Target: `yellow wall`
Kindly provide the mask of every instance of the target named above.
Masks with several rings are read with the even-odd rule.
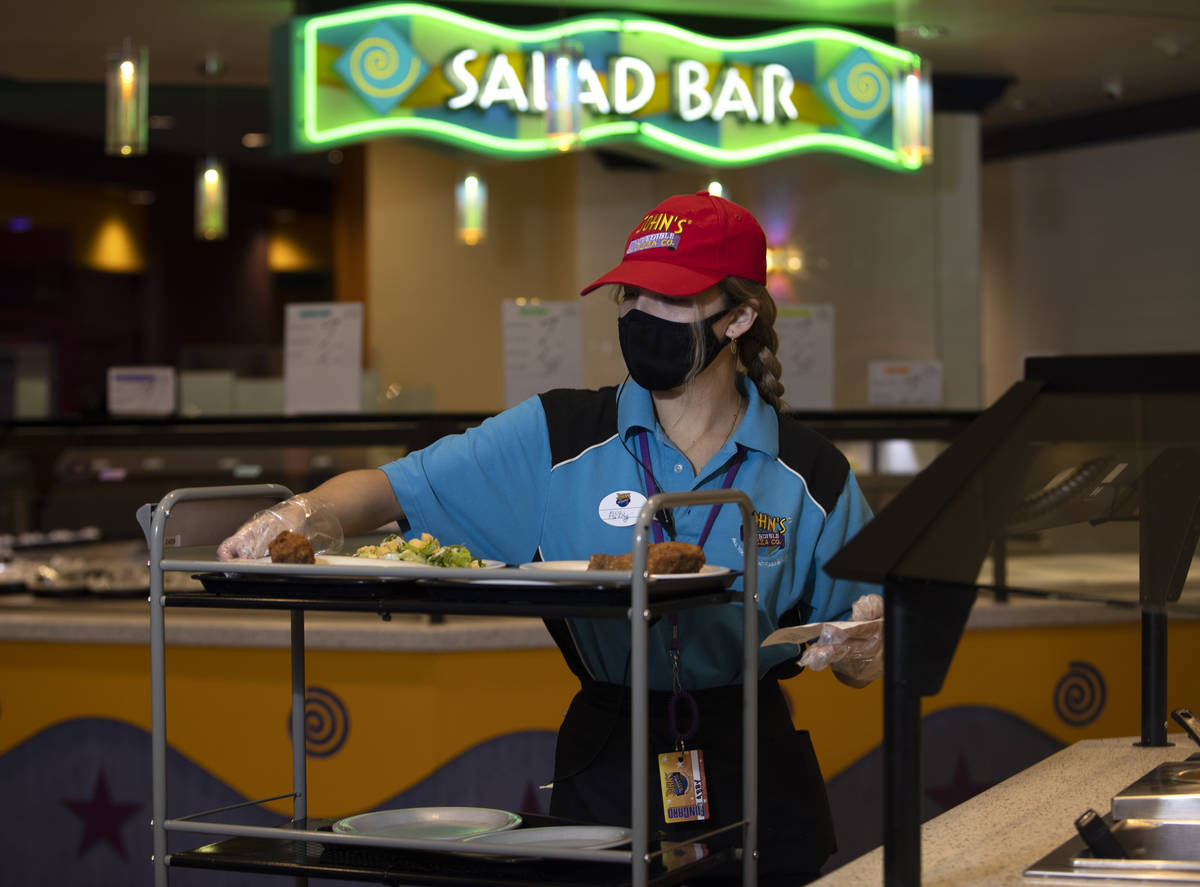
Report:
[[[345,745],[333,756],[309,760],[310,812],[319,817],[366,809],[407,789],[462,752],[492,737],[526,729],[556,730],[577,683],[554,649],[445,653],[396,653],[312,650],[306,656],[308,684],[332,689],[346,704],[351,724]],[[1066,744],[1086,738],[1140,734],[1139,628],[1132,624],[977,630],[965,633],[942,692],[925,702],[926,713],[959,705],[990,705],[1015,714]],[[168,649],[168,743],[249,798],[275,795],[290,788],[290,756],[286,731],[290,680],[288,651],[175,647]],[[149,657],[146,647],[75,644],[0,643],[0,755],[50,725],[76,717],[109,717],[150,730]],[[879,682],[863,690],[848,689],[827,672],[803,674],[785,683],[798,726],[809,730],[827,779],[875,749],[882,739],[882,689]],[[1054,713],[1055,686],[1078,659],[1093,664],[1104,674],[1108,700],[1099,718],[1085,727],[1072,727]],[[1200,677],[1190,652],[1200,644],[1200,620],[1174,622],[1170,628],[1168,705],[1195,705],[1200,696]]]
[[[367,283],[369,324],[367,366],[378,370],[381,386],[435,387],[437,411],[491,411],[503,407],[501,308],[503,299],[521,295],[554,298],[572,297],[573,267],[566,253],[573,249],[572,218],[574,157],[569,156],[533,163],[485,164],[396,141],[378,141],[366,146],[366,179]],[[491,215],[486,239],[471,247],[456,240],[453,190],[457,182],[470,169],[485,178]]]

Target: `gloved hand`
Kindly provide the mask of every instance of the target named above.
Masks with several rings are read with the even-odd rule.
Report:
[[[335,553],[341,549],[344,539],[340,522],[330,505],[312,494],[299,494],[257,513],[218,546],[217,555],[220,560],[232,560],[242,558],[258,558],[267,555],[270,543],[283,531],[288,530],[304,535],[309,541],[316,553]]]
[[[856,624],[838,626],[831,624],[824,625],[819,637],[806,648],[799,661],[800,665],[818,671],[830,666],[838,674],[856,682],[869,682],[881,676],[883,671],[883,601],[879,594],[869,594],[859,598],[852,605],[851,622]]]

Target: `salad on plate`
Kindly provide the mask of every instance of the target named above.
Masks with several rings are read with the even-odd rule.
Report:
[[[416,563],[432,566],[464,568],[485,566],[481,559],[473,556],[466,546],[458,544],[442,545],[438,539],[427,532],[407,540],[398,534],[389,534],[377,545],[360,546],[354,553],[355,557]]]

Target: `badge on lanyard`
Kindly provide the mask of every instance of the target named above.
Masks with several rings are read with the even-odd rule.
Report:
[[[674,751],[658,755],[665,823],[708,820],[709,806],[702,751],[698,749]]]
[[[672,638],[669,651],[673,674],[673,691],[668,707],[668,722],[676,743],[676,750],[658,755],[665,823],[708,820],[709,814],[709,799],[702,751],[698,749],[685,749],[685,742],[697,734],[699,723],[699,711],[694,697],[682,687],[679,671],[680,650],[678,640],[678,622],[676,614],[671,614]],[[689,707],[689,724],[686,732],[679,727],[678,706],[681,702]]]

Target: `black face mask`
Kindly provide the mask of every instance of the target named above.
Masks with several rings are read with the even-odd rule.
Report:
[[[683,384],[692,367],[692,323],[670,321],[633,308],[618,319],[619,339],[624,359],[631,376],[642,387],[652,391],[670,390]],[[707,368],[730,340],[725,336],[719,341],[712,329],[713,324],[733,308],[729,308],[705,319],[704,328],[703,356],[700,370]]]

